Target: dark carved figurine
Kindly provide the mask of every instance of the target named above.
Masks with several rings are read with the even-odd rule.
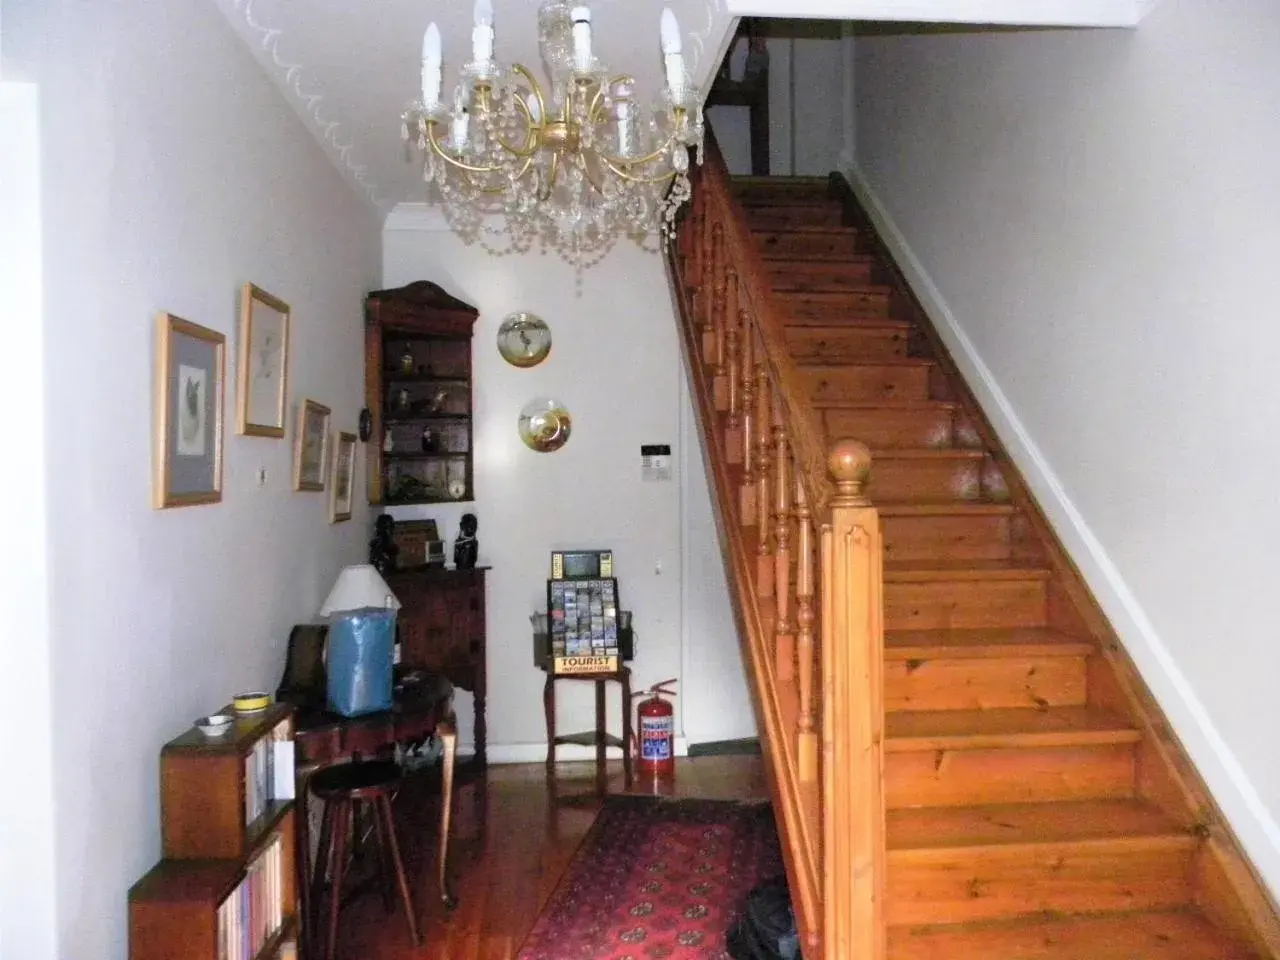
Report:
[[[457,569],[471,569],[476,566],[478,555],[478,541],[476,537],[478,522],[475,514],[467,513],[460,518],[460,530],[454,544],[454,564]]]
[[[382,514],[375,520],[375,535],[370,544],[370,563],[383,575],[393,572],[397,569],[398,546],[394,543],[394,520],[389,514]]]

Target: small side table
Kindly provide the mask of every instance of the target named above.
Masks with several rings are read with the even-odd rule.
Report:
[[[602,796],[606,791],[607,777],[606,762],[608,745],[622,748],[625,784],[628,789],[632,786],[632,765],[630,747],[632,737],[630,668],[624,665],[616,672],[600,674],[555,674],[547,669],[544,687],[544,707],[546,722],[548,750],[546,763],[549,782],[554,782],[556,755],[556,747],[564,743],[596,747],[596,792]],[[555,686],[557,681],[590,681],[595,683],[595,730],[579,733],[557,735],[556,730],[556,699]],[[606,683],[619,682],[621,689],[623,731],[621,738],[608,733],[606,725]]]

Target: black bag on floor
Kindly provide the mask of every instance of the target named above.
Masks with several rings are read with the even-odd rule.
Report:
[[[733,960],[800,960],[799,938],[785,878],[779,877],[763,883],[752,890],[748,896],[744,914],[726,934],[726,947]]]

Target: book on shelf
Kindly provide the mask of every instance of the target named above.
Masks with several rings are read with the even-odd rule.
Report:
[[[217,913],[218,960],[254,960],[270,939],[278,933],[284,921],[284,844],[282,835],[277,832],[247,866],[243,877],[229,896],[219,905]]]
[[[244,760],[245,804],[245,824],[252,824],[265,812],[269,802],[294,799],[293,743],[290,738],[291,722],[287,719],[277,724],[268,735],[258,740]]]

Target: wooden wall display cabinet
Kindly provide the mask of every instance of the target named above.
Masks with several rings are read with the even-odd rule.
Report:
[[[473,457],[471,340],[478,311],[429,281],[419,281],[400,288],[372,292],[366,300],[366,402],[371,415],[371,431],[368,443],[368,501],[375,506],[473,500]]]
[[[296,879],[297,829],[292,791],[276,791],[276,750],[293,754],[292,706],[280,703],[252,716],[238,717],[229,733],[210,738],[194,727],[164,746],[161,753],[162,860],[129,891],[129,960],[292,960],[298,956],[298,917]],[[292,763],[281,767],[280,778],[292,781]]]

